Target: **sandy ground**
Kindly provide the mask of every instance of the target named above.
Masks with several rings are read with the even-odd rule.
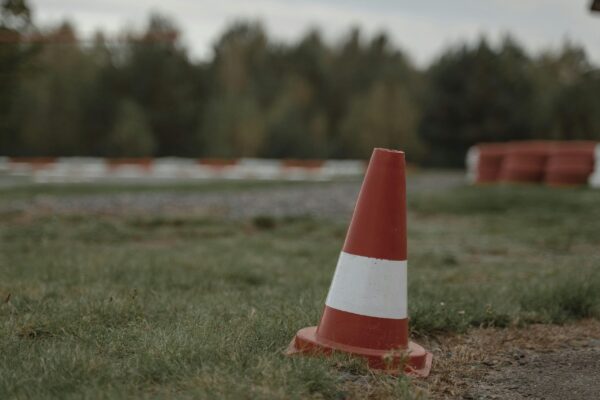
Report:
[[[524,328],[492,329],[475,329],[466,334],[432,339],[426,345],[434,352],[434,362],[431,377],[416,383],[434,399],[528,399],[567,400],[600,399],[600,321],[587,320],[561,326],[551,325],[534,325]]]

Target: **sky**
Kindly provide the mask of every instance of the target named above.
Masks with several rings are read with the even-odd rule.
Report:
[[[36,23],[46,27],[66,19],[74,22],[82,37],[88,37],[98,29],[115,33],[126,27],[143,28],[150,12],[158,12],[174,19],[182,31],[184,43],[194,58],[201,59],[211,57],[213,43],[229,24],[237,20],[260,20],[271,38],[282,41],[295,41],[312,28],[318,28],[327,40],[335,43],[354,26],[359,27],[366,37],[384,31],[395,45],[406,51],[416,64],[424,67],[436,59],[445,47],[466,41],[475,42],[482,34],[495,43],[508,32],[533,53],[558,48],[567,40],[583,45],[593,63],[600,66],[600,13],[589,13],[589,0],[444,0],[425,1],[403,0],[158,0],[30,0]]]

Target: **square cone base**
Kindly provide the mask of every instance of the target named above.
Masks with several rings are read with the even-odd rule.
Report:
[[[303,353],[330,354],[335,351],[343,352],[366,358],[370,368],[381,370],[388,373],[395,374],[399,374],[403,372],[409,375],[419,377],[427,377],[430,372],[432,364],[432,354],[428,352],[421,346],[413,342],[409,342],[407,350],[386,350],[357,347],[338,343],[321,338],[316,335],[317,327],[314,327],[308,327],[300,330],[290,344],[286,351],[288,355]]]

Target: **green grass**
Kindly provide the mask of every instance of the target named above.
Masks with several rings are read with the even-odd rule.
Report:
[[[273,219],[267,216],[245,221],[228,221],[191,216],[184,218],[165,215],[124,218],[96,216],[38,216],[10,214],[0,221],[0,398],[282,398],[409,398],[418,396],[408,380],[369,373],[362,362],[343,356],[333,358],[285,357],[282,353],[298,329],[317,323],[345,233],[347,221],[319,221],[308,218]],[[409,304],[413,336],[428,336],[467,331],[471,327],[520,325],[534,322],[559,323],[585,317],[600,318],[600,191],[550,189],[538,187],[472,187],[443,192],[412,194],[409,198]]]
[[[535,322],[562,323],[571,319],[600,316],[600,192],[586,189],[555,189],[540,187],[497,186],[461,188],[427,198],[417,196],[409,202],[414,217],[411,223],[412,232],[409,237],[411,274],[411,312],[413,329],[424,334],[439,331],[463,331],[472,326],[502,326]]]

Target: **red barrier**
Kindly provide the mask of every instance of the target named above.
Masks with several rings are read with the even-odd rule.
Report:
[[[138,167],[146,171],[150,171],[152,167],[154,160],[153,158],[109,158],[105,160],[109,170],[116,170],[122,167]]]
[[[35,170],[42,169],[46,168],[55,164],[58,158],[52,157],[10,157],[9,160],[10,163],[21,165],[26,165]]]
[[[477,183],[492,183],[498,181],[503,163],[508,150],[508,145],[505,143],[485,143],[477,145],[478,154],[478,158],[475,181]]]
[[[532,182],[542,182],[545,174],[546,162],[551,152],[556,146],[556,142],[546,141],[525,141],[521,142],[509,142],[507,152],[503,162],[500,174],[500,181],[517,183]]]
[[[553,186],[561,186],[582,185],[587,184],[588,179],[594,169],[594,154],[596,143],[589,141],[582,141],[580,142],[562,142],[556,149],[552,150],[548,158],[546,167],[544,180],[546,184]]]
[[[212,158],[205,158],[203,159],[199,159],[198,162],[199,165],[205,166],[215,170],[220,170],[229,168],[235,166],[239,163],[239,159],[234,159]]]

